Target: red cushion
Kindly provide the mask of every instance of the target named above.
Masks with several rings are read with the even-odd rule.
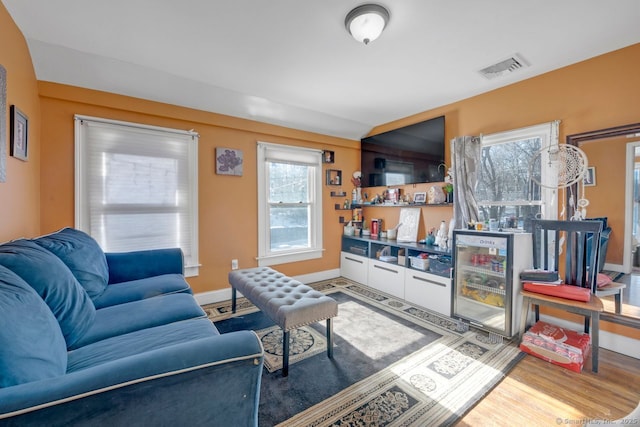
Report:
[[[599,288],[607,285],[610,283],[612,283],[612,279],[607,275],[602,273],[598,273],[597,276],[597,287]]]
[[[590,298],[590,289],[571,285],[548,285],[525,282],[522,287],[528,291],[551,296],[586,302],[588,302]]]

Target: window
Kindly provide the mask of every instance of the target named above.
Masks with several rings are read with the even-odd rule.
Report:
[[[547,166],[550,162],[540,161],[532,161],[540,150],[558,144],[557,133],[558,122],[552,122],[520,129],[483,136],[479,178],[476,194],[480,212],[478,217],[482,221],[497,220],[501,228],[524,228],[529,220],[538,217],[549,219],[557,219],[557,189],[552,188],[553,170]]]
[[[321,194],[322,152],[318,150],[259,142],[258,147],[258,185],[259,253],[258,260],[260,266],[264,266],[322,257],[322,199]]]
[[[185,273],[188,277],[198,274],[197,160],[198,137],[196,133],[81,116],[75,116],[75,141],[76,159],[75,182],[76,227],[90,234],[105,251],[112,252],[180,247],[185,256]]]

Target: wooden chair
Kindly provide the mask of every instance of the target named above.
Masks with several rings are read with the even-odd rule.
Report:
[[[599,251],[599,244],[587,251],[587,241],[590,237],[592,242],[599,242],[602,225],[601,221],[571,221],[549,220],[532,220],[533,264],[534,268],[556,271],[563,277],[564,283],[590,289],[591,293],[589,301],[585,302],[550,296],[522,290],[523,306],[520,333],[520,338],[524,334],[530,306],[534,304],[535,314],[535,320],[539,321],[539,306],[543,305],[556,308],[584,316],[584,328],[585,334],[591,332],[592,350],[592,372],[598,372],[599,324],[599,317],[604,308],[602,302],[596,295],[596,282]]]

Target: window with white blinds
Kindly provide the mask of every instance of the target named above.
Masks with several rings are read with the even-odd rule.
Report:
[[[259,248],[258,262],[260,266],[271,265],[322,257],[322,191],[321,176],[322,172],[321,151],[312,149],[259,142],[257,155]]]
[[[75,201],[76,227],[90,234],[108,252],[180,247],[185,255],[185,275],[192,276],[198,274],[197,160],[198,134],[194,132],[163,128],[75,115]]]

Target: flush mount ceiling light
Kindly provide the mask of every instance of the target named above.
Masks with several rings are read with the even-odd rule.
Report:
[[[389,20],[389,13],[387,9],[382,6],[375,4],[365,4],[355,8],[348,13],[345,19],[345,27],[354,39],[367,45],[370,42],[378,38],[381,34]]]

